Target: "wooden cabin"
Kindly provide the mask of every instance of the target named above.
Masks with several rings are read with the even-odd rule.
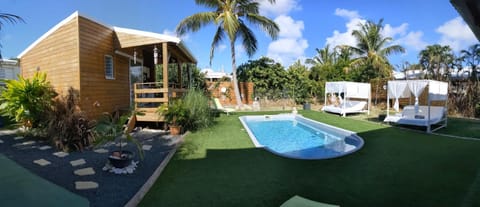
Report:
[[[71,86],[77,91],[80,98],[79,107],[92,118],[98,117],[102,113],[135,107],[138,111],[146,112],[141,116],[137,116],[137,121],[159,121],[159,117],[155,113],[156,108],[161,104],[168,103],[170,99],[181,95],[186,89],[190,80],[189,76],[191,67],[195,67],[196,60],[179,38],[161,34],[105,25],[75,12],[52,28],[33,43],[19,55],[22,77],[32,77],[36,71],[47,72],[47,78],[58,93],[65,94]]]

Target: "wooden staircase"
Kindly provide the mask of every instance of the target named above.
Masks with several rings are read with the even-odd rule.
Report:
[[[166,88],[162,88],[162,82],[152,82],[148,83],[138,83],[134,84],[134,103],[136,111],[141,113],[136,115],[136,121],[149,122],[164,122],[164,117],[157,114],[156,112],[159,106],[164,104],[168,104],[170,98],[180,97],[182,94],[186,92],[186,89]]]

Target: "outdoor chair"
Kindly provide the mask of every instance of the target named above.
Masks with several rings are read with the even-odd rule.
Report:
[[[217,110],[224,112],[225,112],[228,116],[230,112],[234,112],[237,110],[233,108],[229,108],[223,107],[218,98],[214,98],[214,103]]]

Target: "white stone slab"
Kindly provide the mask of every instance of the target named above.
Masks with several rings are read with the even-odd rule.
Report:
[[[95,174],[95,170],[94,172],[93,168],[89,167],[90,168],[86,168],[75,170],[74,173],[76,175],[82,176],[91,175]]]
[[[62,151],[58,152],[56,152],[52,154],[58,157],[62,158],[69,155],[70,154]]]
[[[37,149],[43,150],[47,150],[52,148],[52,147],[48,145],[45,145],[40,147]]]
[[[15,139],[13,140],[20,140],[25,138],[22,136],[18,136],[13,138]]]
[[[76,181],[75,184],[75,189],[80,190],[95,189],[99,187],[98,183],[90,181]]]
[[[73,167],[81,165],[86,164],[86,161],[83,159],[80,159],[76,160],[70,161],[70,163]]]
[[[4,141],[2,140],[0,140],[0,144],[4,143]]]
[[[100,149],[95,149],[94,152],[99,153],[107,153],[108,151],[109,150],[102,148],[98,148]]]
[[[124,142],[120,143],[117,143],[116,146],[119,147],[120,147],[121,144],[121,147],[124,147],[128,144]]]
[[[22,142],[21,145],[31,145],[37,143],[34,141],[25,141],[27,142]]]
[[[142,149],[147,151],[151,150],[152,146],[153,145],[144,145],[143,144]]]
[[[50,164],[52,163],[44,159],[37,159],[39,160],[34,160],[33,162],[41,166],[45,166]]]

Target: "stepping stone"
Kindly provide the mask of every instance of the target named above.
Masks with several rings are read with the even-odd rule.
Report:
[[[83,159],[80,159],[76,160],[70,161],[70,163],[73,167],[85,164],[87,162]]]
[[[120,144],[120,143],[116,144],[117,147],[125,147],[127,145],[127,143],[123,142]],[[120,146],[121,145],[121,146]]]
[[[13,138],[15,139],[13,140],[20,140],[25,138],[22,136],[18,136]]]
[[[142,148],[144,150],[149,151],[152,147],[152,145],[143,145]]]
[[[33,162],[41,166],[45,166],[50,164],[52,163],[44,159],[37,159],[39,160],[34,160]]]
[[[34,141],[25,141],[27,142],[22,142],[21,145],[31,145],[37,143]]]
[[[52,154],[58,157],[62,158],[70,154],[67,153],[62,151],[58,152],[56,152]]]
[[[0,140],[0,144],[4,143],[4,141],[2,140]]]
[[[80,190],[95,189],[99,187],[98,183],[90,181],[76,181],[75,184],[75,189]]]
[[[100,149],[95,149],[94,152],[99,153],[107,153],[108,151],[109,150],[102,148],[98,148]]]
[[[52,147],[48,145],[45,145],[40,147],[37,149],[44,150],[51,149]]]
[[[75,170],[74,173],[76,175],[82,176],[91,175],[95,174],[95,170],[94,172],[93,168],[89,167],[90,168],[86,168]]]

